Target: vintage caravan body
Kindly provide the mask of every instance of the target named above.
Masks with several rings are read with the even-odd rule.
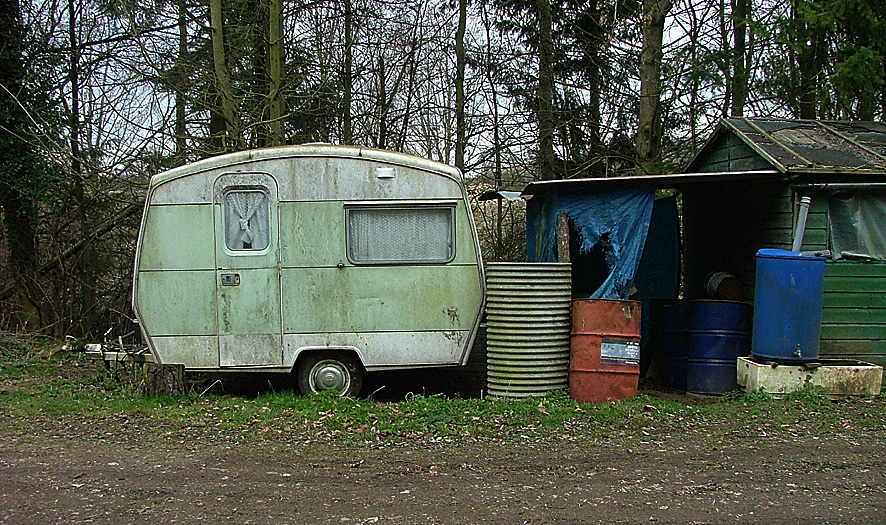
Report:
[[[305,145],[247,151],[206,159],[152,177],[138,241],[134,275],[133,307],[150,351],[160,364],[184,364],[187,369],[208,371],[241,370],[296,372],[302,392],[333,389],[349,395],[359,391],[363,371],[465,364],[482,315],[484,295],[483,273],[477,237],[461,173],[453,167],[399,153],[347,146]]]

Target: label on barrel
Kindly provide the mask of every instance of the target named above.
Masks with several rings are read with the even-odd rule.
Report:
[[[603,340],[601,344],[601,360],[606,361],[634,365],[639,362],[640,354],[640,346],[639,342],[631,341]]]

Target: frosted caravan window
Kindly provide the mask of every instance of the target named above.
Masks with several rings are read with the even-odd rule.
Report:
[[[346,209],[348,259],[355,264],[434,263],[443,263],[451,261],[454,256],[454,206],[438,207],[380,207],[350,207]]]
[[[230,191],[225,194],[224,203],[225,238],[227,248],[233,251],[262,251],[269,246],[270,225],[269,216],[268,196],[265,192],[256,190],[241,191]]]

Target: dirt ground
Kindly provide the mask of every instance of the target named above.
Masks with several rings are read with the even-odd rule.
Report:
[[[390,523],[736,523],[884,523],[886,517],[886,426],[878,425],[861,432],[810,432],[799,426],[772,433],[762,424],[710,422],[659,429],[651,435],[633,433],[581,442],[563,437],[514,443],[491,439],[450,443],[417,442],[405,445],[354,447],[263,431],[219,433],[217,429],[155,422],[146,416],[97,420],[78,416],[36,418],[25,427],[4,422],[0,414],[0,523],[322,523],[345,524]],[[881,398],[873,401],[880,412],[886,403]]]

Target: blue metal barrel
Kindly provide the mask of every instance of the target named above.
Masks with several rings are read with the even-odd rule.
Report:
[[[776,249],[762,249],[757,252],[756,263],[754,321],[752,352],[754,356],[776,361],[795,362],[806,362],[816,360],[819,354],[819,346],[825,266],[825,258]]]
[[[657,338],[658,342],[657,357],[660,377],[664,385],[668,387],[682,390],[686,390],[687,368],[687,361],[690,343],[689,338],[690,302],[682,300],[674,300],[656,304],[654,325],[657,331]]]
[[[748,355],[749,345],[749,324],[751,308],[748,303],[734,301],[712,300],[692,300],[690,306],[689,355],[687,362],[687,391],[693,393],[720,394],[737,389],[737,357]]]

